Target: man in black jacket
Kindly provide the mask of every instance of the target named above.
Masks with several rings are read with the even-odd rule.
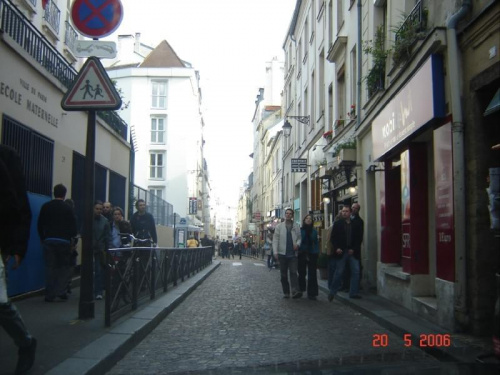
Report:
[[[153,216],[150,213],[146,212],[146,202],[142,199],[138,199],[135,205],[137,210],[133,215],[130,222],[134,236],[139,239],[146,240],[151,240],[156,246],[158,243],[156,228],[155,223]],[[148,242],[139,242],[133,245],[135,246],[142,247],[148,247],[152,244]]]
[[[29,333],[18,311],[8,298],[4,264],[12,257],[14,261],[13,269],[18,268],[26,253],[30,231],[31,215],[20,158],[15,150],[0,144],[0,248],[1,252],[0,263],[0,324],[19,348],[17,365],[15,374],[24,374],[32,367],[34,362],[37,342]]]
[[[53,187],[54,199],[44,204],[41,209],[37,226],[38,232],[43,248],[46,270],[45,302],[54,302],[57,297],[64,301],[68,298],[66,293],[67,289],[67,282],[72,271],[71,258],[72,254],[71,245],[72,238],[77,237],[77,225],[75,216],[70,206],[64,202],[67,190],[63,184],[58,184]]]
[[[333,253],[329,262],[335,262],[335,272],[329,294],[328,298],[331,302],[341,286],[343,273],[347,262],[349,264],[351,275],[351,281],[349,294],[350,298],[361,298],[359,294],[359,283],[360,265],[361,245],[363,234],[363,229],[359,221],[355,220],[351,220],[351,208],[348,206],[344,206],[341,213],[343,218],[334,223],[330,240],[332,244]]]

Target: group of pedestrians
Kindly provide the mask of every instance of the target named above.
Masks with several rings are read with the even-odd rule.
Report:
[[[317,265],[320,249],[318,231],[314,228],[312,215],[307,214],[302,221],[302,226],[294,222],[294,211],[288,207],[285,211],[285,219],[274,228],[268,231],[264,247],[268,256],[268,267],[271,268],[273,258],[279,262],[280,277],[284,298],[301,298],[306,291],[308,299],[316,300],[318,295]],[[331,302],[340,289],[349,291],[349,297],[356,299],[361,298],[359,293],[361,269],[361,246],[363,238],[364,225],[363,221],[359,216],[360,204],[354,203],[352,207],[344,206],[336,219],[327,232],[326,250],[328,258],[328,285],[329,291],[328,298]]]
[[[318,234],[316,230],[313,226],[313,221],[311,215],[306,215],[302,222],[302,227],[293,221],[294,211],[290,208],[285,209],[285,220],[276,226],[272,235],[272,252],[275,258],[279,263],[280,273],[280,277],[284,298],[301,298],[304,292],[307,292],[307,297],[311,300],[316,300],[318,295],[318,287],[316,266],[319,252],[319,247]]]
[[[67,190],[63,184],[59,184],[54,187],[54,199],[44,204],[41,209],[37,227],[43,250],[46,272],[45,301],[50,302],[67,299],[75,262],[75,251],[74,246],[77,235],[77,223],[75,213],[70,204],[65,201]],[[131,240],[123,234],[132,234],[139,239],[145,239],[153,243],[157,243],[157,234],[153,216],[146,212],[145,200],[139,199],[136,203],[137,212],[133,215],[130,223],[124,220],[124,213],[122,208],[113,206],[110,202],[95,201],[93,207],[92,238],[92,244],[94,275],[94,298],[102,301],[105,282],[104,278],[107,261],[107,250],[111,248],[121,248]]]
[[[328,298],[331,302],[337,293],[342,288],[349,291],[349,297],[355,299],[362,298],[359,294],[361,271],[361,246],[363,238],[364,226],[364,221],[359,217],[360,205],[355,202],[352,207],[344,206],[340,213],[340,217],[335,220],[328,234],[327,243],[327,254],[329,258],[328,271],[328,281],[329,293]],[[345,271],[348,264],[348,273]],[[347,278],[343,275],[349,275]]]

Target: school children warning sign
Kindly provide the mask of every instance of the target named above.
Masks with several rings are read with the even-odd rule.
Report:
[[[76,77],[73,83],[62,99],[61,104],[62,108],[67,111],[104,110],[115,110],[121,108],[122,101],[119,95],[98,58],[90,57],[85,63]]]

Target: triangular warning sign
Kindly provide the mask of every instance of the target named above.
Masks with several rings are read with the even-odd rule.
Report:
[[[62,108],[67,111],[102,110],[115,110],[120,108],[122,104],[121,99],[105,70],[97,57],[90,57],[84,64],[71,86],[62,99],[61,104]]]

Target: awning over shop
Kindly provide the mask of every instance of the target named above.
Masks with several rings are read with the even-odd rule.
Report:
[[[483,115],[483,116],[487,116],[500,110],[500,87],[496,92],[486,109]]]

